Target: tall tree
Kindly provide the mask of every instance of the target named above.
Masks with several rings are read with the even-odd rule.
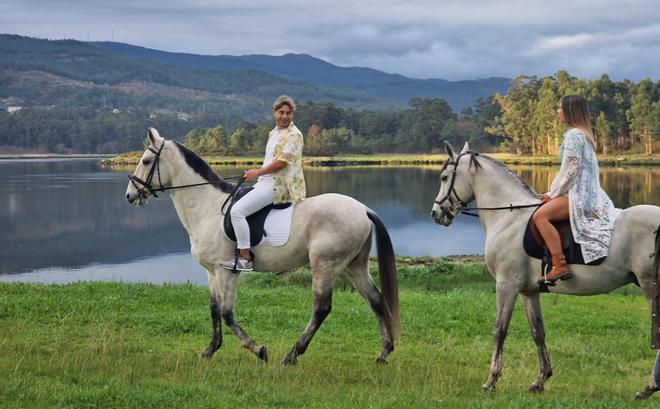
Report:
[[[658,100],[658,93],[653,82],[649,79],[645,79],[639,83],[632,98],[631,105],[629,112],[629,117],[631,130],[639,144],[642,148],[644,153],[649,154],[653,153],[654,139],[653,131],[654,127],[653,123],[654,117],[654,105]]]

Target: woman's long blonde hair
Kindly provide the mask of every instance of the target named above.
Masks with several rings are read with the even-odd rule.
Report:
[[[584,132],[595,152],[597,144],[592,131],[592,125],[589,112],[587,100],[583,96],[577,95],[567,95],[562,98],[561,103],[561,107],[565,122],[569,126],[574,127]]]

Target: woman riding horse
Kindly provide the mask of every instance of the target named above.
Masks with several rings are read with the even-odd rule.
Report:
[[[614,208],[612,202],[599,185],[599,167],[595,152],[596,143],[591,130],[591,124],[586,98],[576,95],[562,97],[561,107],[557,110],[560,120],[571,128],[565,134],[560,148],[561,166],[560,172],[553,181],[549,192],[541,194],[540,198],[544,203],[533,215],[534,224],[544,241],[552,257],[552,270],[548,275],[537,278],[539,282],[553,282],[559,279],[567,279],[571,277],[571,273],[567,267],[559,234],[552,222],[569,220],[575,241],[581,245],[582,253],[585,263],[607,256],[612,230],[619,210]]]
[[[222,267],[230,270],[245,271],[254,270],[250,252],[251,247],[249,226],[246,217],[273,203],[297,202],[305,198],[306,194],[305,182],[302,170],[302,160],[303,138],[301,131],[292,122],[296,106],[292,98],[283,94],[276,99],[273,105],[273,115],[275,119],[276,126],[269,134],[264,160],[261,168],[246,170],[243,176],[247,181],[259,178],[253,189],[232,206],[230,213],[239,252],[239,256],[235,263],[235,258],[219,263]]]

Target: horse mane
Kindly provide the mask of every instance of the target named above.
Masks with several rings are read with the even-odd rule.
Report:
[[[521,178],[510,170],[506,165],[499,161],[491,157],[483,155],[477,154],[472,154],[471,157],[470,167],[474,163],[477,168],[481,166],[478,161],[477,156],[486,160],[490,163],[497,166],[502,169],[509,179],[513,182],[519,186],[525,191],[534,197],[538,196],[530,186]]]
[[[232,184],[224,180],[198,155],[178,142],[173,141],[175,145],[183,155],[186,163],[189,166],[212,185],[219,188],[226,193],[231,193],[233,186]]]

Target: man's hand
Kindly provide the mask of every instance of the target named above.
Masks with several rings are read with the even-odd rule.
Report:
[[[245,171],[243,177],[248,181],[258,178],[260,175],[259,171],[261,170],[259,169],[250,169]]]

